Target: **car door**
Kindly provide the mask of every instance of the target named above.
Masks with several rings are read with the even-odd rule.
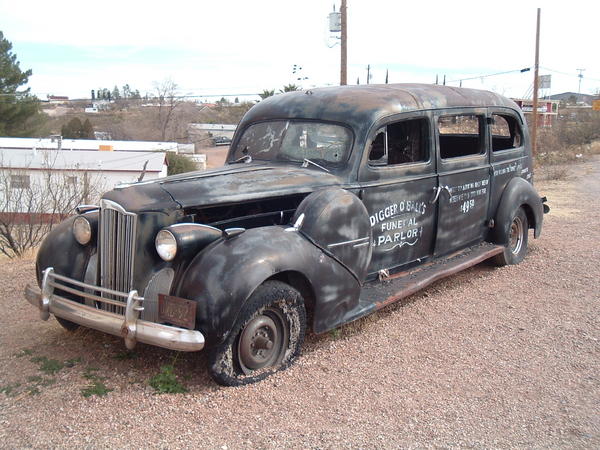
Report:
[[[361,185],[361,197],[369,213],[373,237],[372,246],[372,256],[369,270],[371,274],[386,269],[390,269],[432,256],[436,212],[429,202],[437,185],[433,147],[431,117],[429,113],[421,112],[414,114],[404,115],[385,120],[373,129],[370,135],[359,173],[359,181]]]
[[[492,175],[490,191],[490,211],[496,211],[505,188],[513,177],[522,177],[529,181],[532,177],[531,161],[527,156],[525,144],[527,129],[516,111],[506,108],[490,108],[490,124],[488,128],[491,144],[490,159],[492,170]]]
[[[434,255],[440,256],[469,245],[483,239],[487,230],[486,224],[489,204],[490,167],[488,157],[488,141],[486,137],[487,110],[483,108],[471,108],[467,109],[439,111],[434,115],[437,150],[436,154],[439,180],[437,191],[438,215],[437,232]]]

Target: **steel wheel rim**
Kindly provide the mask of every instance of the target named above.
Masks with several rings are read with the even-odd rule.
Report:
[[[513,220],[510,231],[510,246],[511,252],[515,255],[519,253],[522,247],[523,243],[523,223],[520,217],[516,216]]]
[[[288,334],[285,325],[285,320],[281,312],[270,308],[264,310],[259,314],[253,317],[246,325],[240,334],[237,347],[238,358],[242,371],[246,374],[268,367],[275,365],[282,360],[288,339]]]

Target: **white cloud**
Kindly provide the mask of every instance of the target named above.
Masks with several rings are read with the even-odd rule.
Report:
[[[292,64],[303,65],[304,86],[338,83],[339,77],[339,46],[330,49],[325,45],[327,18],[333,3],[321,0],[266,0],[251,2],[244,0],[223,0],[218,2],[154,1],[58,1],[37,2],[33,8],[29,2],[0,3],[4,34],[15,44],[52,44],[84,49],[94,56],[83,63],[29,64],[23,60],[23,67],[33,67],[34,73],[29,85],[37,92],[64,92],[72,96],[87,96],[89,86],[129,83],[143,90],[151,89],[152,81],[170,76],[186,91],[250,89],[256,91],[297,81],[291,71]],[[383,82],[386,68],[390,68],[390,81],[433,81],[436,74],[454,79],[533,66],[536,4],[530,0],[494,2],[468,1],[444,2],[412,2],[389,0],[348,0],[349,28],[349,82],[354,83],[359,76],[365,82],[367,63],[372,65],[375,82]],[[594,90],[600,83],[588,79],[600,77],[600,62],[596,56],[597,33],[594,23],[600,15],[599,2],[546,0],[542,5],[542,33],[541,66],[575,75],[577,68],[586,68],[583,90]],[[499,77],[466,83],[472,87],[495,88],[511,95],[526,90],[532,77],[531,73],[512,77]],[[577,77],[554,74],[555,88],[562,90],[577,90]],[[142,51],[148,60],[136,58]],[[172,51],[175,57],[161,59]]]

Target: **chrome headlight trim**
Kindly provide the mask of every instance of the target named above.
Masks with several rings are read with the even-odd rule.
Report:
[[[83,216],[79,216],[75,218],[72,226],[73,234],[77,242],[82,245],[87,245],[91,241],[92,237],[92,227],[89,220]]]
[[[158,232],[155,239],[155,247],[158,254],[164,261],[172,261],[175,257],[177,253],[177,241],[174,235],[169,230],[163,229]]]

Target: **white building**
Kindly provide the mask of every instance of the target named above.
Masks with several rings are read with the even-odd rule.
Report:
[[[50,138],[22,138],[0,137],[0,149],[4,148],[13,149],[37,149],[88,150],[95,151],[99,150],[114,151],[145,151],[178,152],[178,145],[191,145],[189,144],[179,144],[175,142],[132,141],[105,140],[65,139],[57,136]]]
[[[213,137],[221,136],[231,138],[232,138],[238,125],[224,124],[217,124],[197,123],[193,123],[189,125],[189,132],[200,135],[205,135]]]
[[[118,184],[159,178],[167,175],[166,153],[159,151],[137,151],[133,152],[117,151],[63,150],[8,148],[0,148],[0,198],[2,213],[14,212],[25,213],[30,211],[31,195],[42,197],[57,191],[71,195],[90,192],[91,198],[85,198],[86,202],[95,202],[99,194],[114,187]]]

